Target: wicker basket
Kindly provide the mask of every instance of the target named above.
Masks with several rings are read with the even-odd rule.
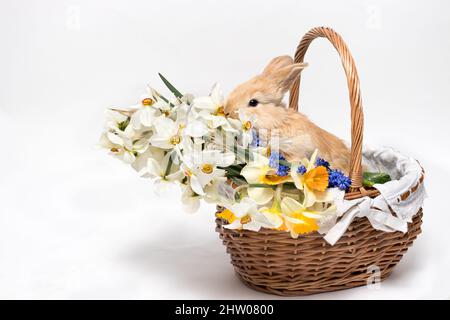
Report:
[[[346,232],[334,246],[329,245],[320,234],[314,232],[293,239],[288,232],[264,229],[257,232],[242,230],[232,230],[224,228],[222,219],[216,219],[218,233],[231,257],[231,261],[240,279],[250,287],[263,292],[286,296],[297,296],[337,290],[366,285],[372,275],[370,266],[376,266],[380,272],[380,280],[385,280],[421,231],[422,209],[420,209],[409,226],[407,233],[397,232],[388,233],[374,229],[366,218],[355,219]],[[309,31],[300,42],[295,55],[295,62],[302,62],[307,49],[314,38],[325,37],[330,41],[339,53],[347,78],[351,109],[351,159],[350,176],[352,183],[350,190],[344,197],[349,200],[365,196],[376,197],[380,193],[375,189],[367,190],[362,187],[362,172],[361,165],[362,157],[363,119],[362,102],[360,94],[359,80],[353,59],[346,45],[340,36],[330,28],[318,27]],[[289,108],[298,109],[300,77],[291,88],[289,104]],[[423,175],[418,184],[401,196],[401,200],[405,200],[415,192],[423,179]]]

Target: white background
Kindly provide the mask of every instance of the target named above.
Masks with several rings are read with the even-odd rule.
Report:
[[[235,277],[228,257],[214,230],[214,206],[203,206],[200,212],[192,216],[182,212],[177,192],[167,192],[161,197],[155,196],[150,181],[138,178],[134,172],[96,146],[102,127],[104,109],[113,106],[125,106],[135,103],[148,83],[163,89],[156,72],[162,72],[183,91],[206,95],[214,81],[220,82],[226,94],[237,84],[255,74],[274,56],[293,53],[302,35],[314,26],[326,25],[335,28],[346,40],[357,62],[363,93],[365,117],[365,142],[372,145],[389,145],[420,160],[426,170],[426,184],[429,196],[424,207],[423,233],[398,266],[391,277],[374,290],[365,287],[313,296],[320,299],[450,298],[450,252],[449,170],[450,24],[448,1],[175,1],[32,1],[1,0],[0,8],[0,298],[88,298],[193,298],[274,298],[247,288]],[[345,77],[337,54],[329,43],[322,39],[314,42],[306,56],[310,66],[303,74],[301,109],[321,126],[344,138],[349,138],[349,106]]]

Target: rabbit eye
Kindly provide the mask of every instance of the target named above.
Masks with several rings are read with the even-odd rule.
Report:
[[[250,105],[248,106],[255,107],[258,105],[258,102],[259,104],[258,100],[254,99],[251,99],[248,104]]]

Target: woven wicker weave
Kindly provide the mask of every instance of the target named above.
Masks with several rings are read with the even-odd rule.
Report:
[[[391,233],[375,230],[366,218],[358,218],[353,221],[346,232],[334,246],[329,245],[318,232],[306,234],[293,239],[288,232],[264,229],[257,232],[245,230],[231,230],[224,228],[222,219],[216,219],[218,233],[231,257],[231,261],[237,274],[244,283],[257,290],[279,295],[290,296],[305,295],[349,288],[364,285],[373,277],[371,271],[380,270],[380,280],[385,280],[421,231],[422,209],[420,209],[409,226],[407,233],[395,232]],[[353,58],[341,37],[330,28],[319,27],[309,31],[300,42],[295,55],[295,62],[302,62],[307,49],[312,41],[318,37],[325,37],[331,42],[340,55],[347,79],[351,109],[351,162],[350,177],[352,181],[351,189],[344,197],[349,200],[365,196],[374,197],[380,194],[376,189],[367,190],[362,187],[362,172],[361,167],[362,155],[363,121],[362,102],[360,94],[359,80]],[[300,78],[291,87],[289,108],[298,109]],[[425,178],[423,174],[419,183],[400,197],[401,202],[413,194]]]

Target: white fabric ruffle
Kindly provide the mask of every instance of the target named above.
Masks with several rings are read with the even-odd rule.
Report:
[[[374,187],[380,191],[380,195],[374,198],[365,197],[352,200],[336,200],[338,222],[327,230],[322,228],[319,232],[327,234],[323,238],[333,246],[345,232],[355,217],[361,218],[366,217],[375,229],[387,232],[400,231],[404,233],[408,231],[408,223],[412,222],[412,218],[421,208],[426,197],[426,192],[423,182],[406,200],[401,200],[401,195],[410,190],[418,184],[422,174],[422,169],[419,163],[415,159],[403,155],[391,148],[365,148],[363,152],[364,163],[369,166],[369,171],[380,171],[389,173],[393,180],[383,184],[375,184]]]

